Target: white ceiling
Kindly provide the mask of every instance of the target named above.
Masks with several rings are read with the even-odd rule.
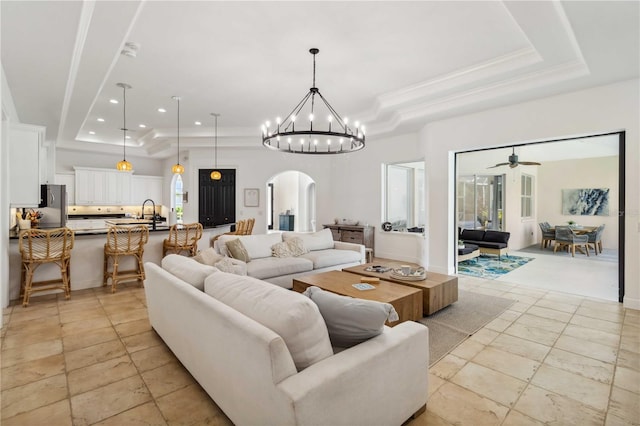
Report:
[[[115,83],[124,82],[134,86],[127,94],[127,122],[132,139],[127,142],[133,154],[164,158],[174,152],[177,123],[176,104],[170,97],[180,95],[180,140],[183,147],[211,145],[213,120],[209,112],[219,112],[219,141],[222,146],[260,146],[260,123],[288,114],[312,85],[312,59],[308,49],[318,47],[316,85],[341,115],[366,123],[369,141],[390,134],[415,130],[432,120],[632,78],[640,77],[640,2],[590,1],[551,2],[547,1],[338,2],[112,1],[1,1],[1,60],[15,111],[3,91],[3,112],[22,122],[47,126],[47,139],[55,140],[58,147],[99,152],[117,152],[122,145],[122,104],[110,104],[109,99],[122,100],[122,91]],[[126,41],[141,45],[136,59],[119,54]]]

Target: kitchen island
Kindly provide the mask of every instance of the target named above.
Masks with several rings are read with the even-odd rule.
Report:
[[[73,291],[90,288],[102,287],[103,277],[104,251],[107,235],[107,229],[95,229],[91,230],[76,230],[74,246],[71,253],[70,273],[72,297],[73,299]],[[9,299],[13,301],[19,298],[20,286],[21,257],[17,235],[13,232],[10,237],[9,252]],[[143,262],[150,262],[160,265],[162,258],[162,251],[163,241],[169,237],[169,226],[156,226],[156,230],[149,230],[149,238],[144,250]],[[56,279],[60,277],[60,268],[53,264],[44,264],[37,269],[34,280]],[[211,237],[225,231],[222,227],[221,228],[205,229],[202,237],[198,243],[198,250],[207,249]],[[133,268],[134,260],[131,256],[121,260],[121,270]],[[32,299],[36,299],[39,295],[34,295]],[[110,292],[110,287],[104,290]]]

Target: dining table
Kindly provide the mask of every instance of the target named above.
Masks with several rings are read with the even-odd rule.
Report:
[[[576,235],[583,235],[594,231],[599,227],[595,226],[584,226],[580,225],[580,226],[569,227],[573,232]],[[555,232],[555,227],[558,226],[566,226],[564,225],[557,225],[548,229],[549,232]]]

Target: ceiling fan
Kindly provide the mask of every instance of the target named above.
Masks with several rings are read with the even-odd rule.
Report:
[[[512,147],[512,153],[508,158],[508,162],[503,163],[499,163],[493,166],[487,168],[493,168],[507,165],[511,168],[515,168],[519,165],[540,165],[542,164],[537,162],[523,161],[519,161],[518,159],[518,155],[515,154],[515,147]]]

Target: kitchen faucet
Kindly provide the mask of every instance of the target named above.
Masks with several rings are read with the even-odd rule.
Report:
[[[142,219],[144,219],[144,208],[147,202],[149,201],[152,203],[153,209],[152,226],[152,230],[156,230],[156,215],[155,202],[151,199],[147,199],[143,201],[141,212],[142,216]]]

